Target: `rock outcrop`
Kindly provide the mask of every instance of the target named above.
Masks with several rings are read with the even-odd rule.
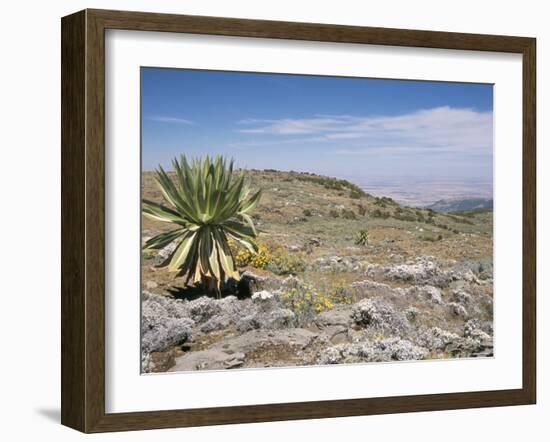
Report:
[[[219,299],[203,296],[193,300],[181,300],[147,291],[142,292],[142,367],[144,371],[156,371],[154,360],[166,353],[171,359],[163,367],[175,371],[322,364],[385,362],[436,358],[493,356],[492,322],[489,315],[492,310],[492,294],[475,271],[476,267],[452,262],[441,263],[430,257],[422,257],[413,262],[399,262],[381,265],[375,264],[362,268],[363,263],[353,256],[340,259],[327,259],[314,261],[318,271],[346,271],[351,268],[366,275],[366,279],[355,281],[346,288],[347,301],[306,315],[300,314],[288,300],[288,292],[304,290],[306,284],[297,277],[278,278],[245,273],[239,293],[250,289],[250,296],[241,297],[229,296]]]

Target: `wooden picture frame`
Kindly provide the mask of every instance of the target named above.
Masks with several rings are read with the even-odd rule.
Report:
[[[534,38],[316,24],[100,10],[85,10],[62,18],[62,407],[61,416],[62,424],[84,432],[99,432],[302,419],[529,404],[534,404],[536,399],[536,134],[536,75],[535,70],[536,42]],[[105,29],[153,31],[281,39],[500,52],[521,54],[523,58],[523,383],[519,389],[291,403],[107,414],[105,408],[105,157]]]

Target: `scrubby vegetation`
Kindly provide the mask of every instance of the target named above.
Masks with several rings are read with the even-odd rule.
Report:
[[[357,199],[368,195],[363,190],[356,185],[346,180],[323,176],[311,173],[301,173],[292,171],[288,173],[287,179],[293,179],[299,181],[314,183],[322,186],[326,189],[336,190],[338,191],[349,190],[349,198]],[[272,173],[278,173],[277,171],[269,170]]]
[[[238,244],[234,243],[234,253],[236,257],[236,262],[237,266],[243,268],[249,266],[259,270],[267,269],[273,273],[279,275],[295,275],[304,271],[306,266],[305,260],[302,253],[290,253],[280,246],[263,243],[259,242],[257,246],[257,251],[255,252],[243,247],[239,247]]]
[[[175,248],[145,248],[142,261],[143,289],[167,299],[182,299],[183,318],[189,318],[189,333],[185,334],[186,350],[182,353],[180,341],[156,347],[146,359],[147,370],[162,371],[170,369],[221,368],[292,365],[461,356],[490,354],[492,329],[492,210],[443,213],[430,209],[402,206],[390,198],[369,195],[347,181],[311,174],[270,170],[234,171],[242,176],[252,190],[262,192],[254,211],[248,211],[249,219],[240,221],[249,228],[252,221],[257,235],[250,238],[250,248],[237,238],[228,239],[227,246],[237,278],[226,278],[219,290],[223,300],[204,301],[205,291],[185,274],[168,272],[168,268],[158,266],[173,259]],[[172,230],[169,223],[153,218],[143,218],[144,245]],[[155,174],[146,171],[143,175],[143,196],[153,204],[162,204],[166,197],[155,181]],[[169,172],[165,175],[174,183],[178,183],[178,175]],[[288,342],[298,342],[307,349],[299,351]],[[242,351],[245,356],[235,359],[234,355]],[[226,353],[225,344],[235,353]],[[223,361],[216,359],[221,353],[225,355]],[[360,349],[355,342],[364,343]]]

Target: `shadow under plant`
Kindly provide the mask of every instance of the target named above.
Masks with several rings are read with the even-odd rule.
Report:
[[[258,234],[251,235],[251,248],[228,236],[228,243],[234,274],[215,287],[194,276],[160,265],[172,260],[179,241],[171,242],[158,249],[145,248],[142,261],[142,371],[148,372],[288,366],[491,356],[493,347],[492,211],[478,211],[447,214],[401,206],[389,198],[375,198],[345,181],[310,174],[269,171],[247,171],[246,180],[251,189],[261,189],[261,199],[243,223]],[[143,218],[143,244],[150,243],[152,237],[168,232],[173,226],[157,219]],[[143,191],[145,199],[160,204],[165,203],[165,198],[155,182],[153,173],[144,172]],[[168,174],[170,180],[177,184],[178,176]]]

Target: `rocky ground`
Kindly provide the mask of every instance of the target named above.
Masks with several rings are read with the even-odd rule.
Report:
[[[142,367],[144,372],[311,365],[362,362],[396,361],[438,358],[492,356],[492,280],[482,266],[471,268],[455,262],[440,263],[432,257],[421,257],[413,262],[384,265],[372,264],[363,269],[364,280],[350,284],[349,295],[353,302],[338,304],[319,313],[300,315],[300,310],[285,299],[285,293],[299,289],[305,283],[297,277],[263,277],[247,272],[243,275],[241,287],[254,293],[251,297],[243,299],[231,295],[218,300],[205,296],[192,300],[182,300],[144,290],[142,294]],[[334,264],[354,266],[353,261],[334,258]]]
[[[259,241],[268,250],[264,262],[247,261],[240,264],[241,280],[228,282],[220,301],[207,296],[200,289],[184,286],[183,281],[158,266],[169,254],[170,248],[154,254],[144,253],[142,264],[142,371],[152,372],[288,366],[493,356],[492,211],[480,211],[449,214],[402,206],[388,198],[378,198],[361,192],[345,183],[311,175],[270,171],[252,171],[250,177],[253,188],[262,187],[264,194],[255,214],[255,222],[262,231]],[[143,219],[143,240],[168,228],[165,224]],[[144,173],[143,192],[148,199],[161,200],[149,173]],[[355,243],[357,232],[368,227],[370,241],[362,246]]]

